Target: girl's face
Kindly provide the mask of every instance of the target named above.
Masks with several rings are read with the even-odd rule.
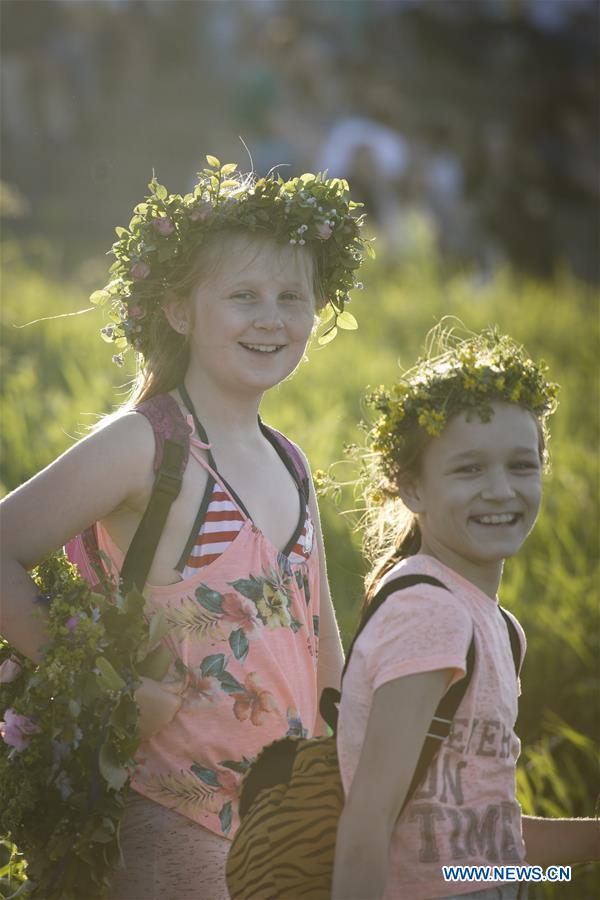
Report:
[[[493,418],[485,424],[476,415],[468,422],[464,412],[455,416],[439,437],[431,440],[424,453],[422,473],[415,483],[409,505],[417,513],[423,539],[421,550],[434,556],[472,581],[474,567],[501,571],[502,561],[516,554],[534,525],[540,507],[542,470],[538,426],[532,414],[518,406],[502,402],[493,402]]]
[[[210,261],[208,275],[197,287],[185,309],[185,320],[190,342],[190,367],[217,388],[238,393],[257,395],[284,380],[299,365],[315,321],[315,301],[312,276],[312,258],[309,252],[245,234],[223,235],[224,249],[217,248],[216,259]]]

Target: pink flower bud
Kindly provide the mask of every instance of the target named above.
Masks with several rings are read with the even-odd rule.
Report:
[[[174,229],[174,225],[171,219],[165,216],[155,218],[152,223],[157,232],[163,236],[167,236],[173,233]]]
[[[134,280],[138,281],[146,279],[149,275],[151,270],[149,265],[143,261],[139,261],[131,267],[131,274]]]
[[[144,318],[145,314],[146,314],[144,308],[139,305],[133,305],[128,308],[128,314],[129,318],[136,319],[140,319]]]
[[[328,223],[323,223],[317,228],[316,233],[316,237],[320,240],[324,241],[329,239],[331,237],[333,229]]]
[[[16,657],[10,657],[2,662],[0,665],[0,683],[9,683],[15,680],[20,674],[22,670],[21,664]]]
[[[0,721],[0,735],[6,744],[14,747],[20,752],[28,747],[32,735],[41,731],[41,730],[32,720],[25,716],[17,714],[10,708],[5,710],[4,717],[4,721]]]

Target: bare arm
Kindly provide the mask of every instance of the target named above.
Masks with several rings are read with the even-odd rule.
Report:
[[[534,865],[561,865],[595,861],[600,861],[600,821],[596,819],[553,819],[522,816],[522,829],[526,850],[527,863]]]
[[[339,823],[335,857],[332,900],[379,900],[383,895],[387,874],[390,839],[410,783],[427,730],[438,703],[451,678],[452,670],[444,669],[403,677],[381,686],[375,693],[358,765]]]
[[[344,654],[328,582],[324,547],[318,507],[311,478],[309,501],[310,514],[314,524],[316,542],[319,555],[320,582],[319,587],[320,594],[319,617],[319,653],[317,673],[317,695],[319,699],[324,688],[329,687],[340,689],[342,671],[344,663]],[[316,724],[316,734],[327,734],[327,727],[319,715]],[[310,472],[308,462],[302,453],[307,472]]]
[[[147,492],[152,483],[152,463],[154,451],[154,441],[150,424],[140,415],[130,414],[119,418],[75,445],[40,473],[8,496],[0,505],[2,524],[0,602],[0,632],[17,649],[33,659],[39,659],[41,646],[47,641],[44,606],[34,602],[37,590],[27,571],[49,553],[61,546],[74,535],[122,505],[133,503]]]

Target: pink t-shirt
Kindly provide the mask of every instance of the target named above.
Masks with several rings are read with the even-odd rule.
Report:
[[[513,730],[517,715],[518,687],[507,628],[496,601],[432,557],[420,553],[399,563],[385,578],[418,573],[433,576],[447,586],[449,591],[423,583],[391,595],[365,628],[356,643],[344,680],[339,719],[337,744],[343,787],[348,794],[358,762],[374,693],[381,685],[406,675],[446,668],[454,669],[453,683],[465,673],[468,646],[474,630],[476,659],[472,681],[456,713],[452,727],[426,777],[393,829],[384,900],[424,900],[479,890],[477,884],[443,882],[442,865],[470,865],[519,864],[524,858],[520,807],[515,798],[515,768],[521,745]],[[514,618],[524,651],[526,637]]]

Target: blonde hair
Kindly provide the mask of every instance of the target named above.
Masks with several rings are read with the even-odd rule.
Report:
[[[189,363],[189,336],[176,332],[170,325],[164,312],[164,304],[175,299],[190,301],[195,288],[215,271],[227,250],[227,237],[246,236],[249,245],[276,243],[270,234],[254,233],[242,228],[231,227],[213,233],[191,259],[182,261],[178,271],[166,291],[160,308],[149,323],[147,349],[144,356],[138,356],[138,369],[129,398],[124,405],[125,408],[132,408],[156,395],[169,392],[183,382]],[[318,248],[298,247],[292,251],[301,254],[310,253],[312,286],[314,294],[316,311],[322,309],[326,302],[321,285],[321,268]]]

